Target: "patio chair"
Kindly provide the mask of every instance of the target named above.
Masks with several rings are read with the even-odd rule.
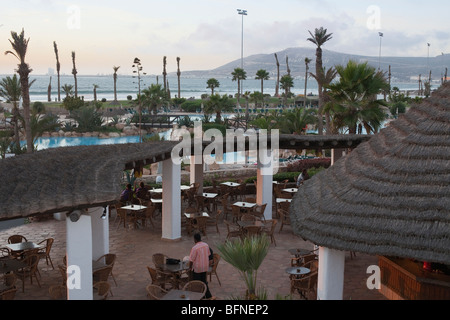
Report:
[[[301,298],[303,298],[306,300],[313,299],[317,299],[317,287],[318,271],[316,270],[300,278],[291,278],[290,283],[290,290],[291,294],[295,293],[295,292],[299,294]]]
[[[243,234],[245,237],[249,237],[256,236],[260,235],[262,231],[262,228],[259,226],[252,225],[242,228],[244,229]]]
[[[162,270],[162,266],[165,264],[167,257],[165,254],[160,253],[156,253],[152,255],[152,260],[154,264],[156,270]]]
[[[46,260],[46,264],[49,265],[49,261],[53,270],[54,268],[50,255],[51,250],[54,240],[54,238],[47,238],[38,243],[38,245],[41,245],[46,244],[42,247],[44,248],[39,249],[37,253],[41,259],[45,258]]]
[[[110,275],[113,279],[113,280],[117,287],[117,283],[116,281],[113,273],[113,269],[116,259],[116,254],[112,253],[107,253],[98,258],[97,261],[98,262],[102,261],[106,266],[110,266],[111,267],[111,271]]]
[[[105,281],[100,281],[93,284],[93,300],[106,300],[110,291],[110,286],[109,282]]]
[[[24,242],[27,242],[27,238],[25,236],[19,235],[13,235],[8,238],[8,244],[12,244]]]
[[[206,200],[206,198],[202,195],[195,195],[195,199],[197,207],[198,212],[204,212],[206,207],[206,211],[209,213],[211,212],[211,209],[209,205]]]
[[[147,269],[150,275],[152,282],[153,285],[159,286],[164,289],[166,289],[166,285],[169,284],[173,287],[173,281],[172,276],[166,273],[159,271],[154,268],[147,266]]]
[[[268,220],[267,223],[270,224],[270,228],[268,229],[264,228],[262,232],[267,235],[268,235],[272,243],[276,246],[276,241],[274,236],[274,232],[277,224],[278,222],[278,220],[274,219],[272,220]]]
[[[143,226],[147,226],[147,222],[148,220],[154,229],[155,227],[153,220],[157,207],[149,203],[148,205],[147,203],[147,209],[145,209],[145,219],[143,219]]]
[[[280,218],[281,223],[279,231],[280,234],[282,230],[284,226],[285,225],[291,225],[290,218],[290,213],[282,209],[278,209],[278,211],[277,211]]]
[[[17,290],[17,288],[13,288],[2,292],[0,292],[0,300],[14,300]]]
[[[240,217],[240,221],[256,221],[256,219],[255,215],[247,213],[246,214],[242,214],[241,219]]]
[[[33,277],[35,278],[40,288],[41,286],[39,280],[38,273],[38,269],[37,271],[39,260],[40,262],[40,257],[36,254],[26,256],[23,260],[23,262],[27,264],[27,266],[14,272],[19,279],[21,279],[22,283],[22,292],[24,292],[25,284],[25,280],[30,277],[30,283],[33,284]]]
[[[169,292],[159,286],[151,284],[150,284],[146,286],[147,296],[152,300],[159,300],[163,297]]]
[[[197,230],[203,234],[203,236],[206,236],[207,225],[207,221],[211,218],[203,216],[202,216],[198,217],[197,216],[194,220],[193,218],[192,228],[195,230]]]
[[[98,282],[107,282],[111,274],[112,270],[112,266],[106,266],[104,267],[93,271],[93,284],[95,284]],[[113,295],[111,288],[109,291],[110,291],[111,295]]]
[[[197,280],[191,280],[184,285],[183,290],[187,291],[198,292],[203,294],[204,295],[206,293],[207,289],[207,287],[205,283],[201,281]]]
[[[235,222],[239,221],[241,218],[241,213],[242,215],[241,208],[241,207],[235,205],[231,205],[232,213],[232,221]]]
[[[216,277],[218,281],[220,286],[221,286],[221,283],[217,273],[217,268],[221,257],[219,254],[215,253],[213,255],[213,263],[210,269],[207,273],[208,276],[209,274],[210,282],[212,281],[212,275],[214,274]]]
[[[223,212],[225,221],[228,217],[228,214],[232,215],[232,210],[230,205],[228,202],[228,197],[231,195],[228,193],[224,194],[226,195],[221,196],[220,202],[221,202]]]
[[[224,222],[227,228],[227,238],[225,239],[229,239],[235,237],[241,237],[242,233],[241,229],[236,225],[231,225],[231,223],[226,220],[224,220]]]
[[[258,204],[249,212],[260,220],[264,221],[265,219],[265,213],[264,215],[267,205],[268,204],[264,204],[260,205]]]
[[[119,219],[118,225],[117,226],[117,230],[122,223],[123,223],[123,227],[126,228],[127,220],[127,209],[117,208],[117,216]]]
[[[216,232],[220,234],[219,227],[219,221],[222,219],[223,215],[223,211],[218,209],[214,217],[207,220],[207,225],[214,226],[216,227]]]
[[[49,287],[49,294],[52,300],[67,300],[67,287],[62,285],[53,285]]]

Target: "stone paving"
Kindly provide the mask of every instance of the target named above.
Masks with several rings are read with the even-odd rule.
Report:
[[[152,282],[146,266],[152,266],[152,254],[160,252],[174,258],[182,259],[188,255],[193,244],[193,239],[183,228],[181,241],[173,242],[161,239],[161,216],[155,220],[155,229],[151,226],[138,229],[126,229],[122,226],[117,227],[114,216],[110,217],[110,252],[118,255],[113,271],[117,282],[117,286],[111,281],[113,296],[108,297],[108,300],[147,300],[145,286]],[[39,266],[41,277],[41,288],[34,280],[32,285],[28,279],[25,285],[25,293],[21,291],[22,284],[20,280],[17,281],[18,290],[16,296],[16,300],[51,300],[48,291],[50,286],[59,284],[63,281],[57,266],[62,263],[65,254],[66,240],[66,222],[53,219],[45,221],[31,223],[1,231],[0,236],[0,243],[7,243],[7,238],[13,234],[21,234],[31,241],[37,242],[52,236],[55,240],[52,248],[51,255],[55,269],[46,265],[45,260],[41,260]],[[278,226],[275,232],[276,246],[272,243],[268,254],[258,272],[258,285],[263,286],[267,291],[269,300],[275,300],[279,297],[288,297],[290,284],[285,269],[290,266],[290,255],[288,250],[292,248],[312,249],[314,245],[301,239],[292,233],[290,226],[284,226],[281,233]],[[345,269],[344,300],[387,300],[376,290],[369,290],[366,285],[367,277],[366,270],[371,265],[377,264],[377,257],[359,253],[353,258],[347,252]],[[218,265],[217,272],[221,282],[221,287],[214,275],[209,283],[211,293],[219,299],[224,300],[242,296],[245,292],[245,285],[236,269],[222,259]],[[216,253],[220,253],[217,248],[217,244],[226,240],[226,228],[222,222],[218,234],[214,226],[208,226],[207,235],[204,239]],[[300,300],[299,294],[294,294],[291,299]]]

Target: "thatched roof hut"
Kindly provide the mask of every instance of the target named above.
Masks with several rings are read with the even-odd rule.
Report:
[[[375,255],[394,256],[438,263],[450,264],[450,83],[447,83],[430,98],[425,100],[372,138],[355,149],[347,156],[336,162],[334,166],[311,179],[300,189],[291,206],[291,221],[295,232],[303,238],[321,246],[338,250],[362,252]]]
[[[140,164],[145,165],[169,159],[173,148],[178,142],[161,141],[138,144],[125,144],[69,147],[49,149],[6,159],[0,161],[0,170],[2,183],[0,185],[0,220],[5,220],[22,217],[27,217],[38,214],[62,212],[85,208],[109,205],[119,200],[124,170],[131,169]]]

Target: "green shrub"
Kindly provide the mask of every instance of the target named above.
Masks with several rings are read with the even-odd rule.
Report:
[[[331,158],[321,158],[317,159],[312,159],[300,160],[290,164],[288,164],[287,169],[288,172],[302,172],[304,168],[305,169],[308,170],[312,168],[318,168],[322,167],[325,168],[329,168],[331,165]]]
[[[201,110],[202,102],[201,100],[188,100],[184,102],[180,106],[183,111],[188,112],[194,113],[198,111],[196,110]]]

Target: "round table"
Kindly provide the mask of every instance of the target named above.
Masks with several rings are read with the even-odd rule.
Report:
[[[311,272],[311,270],[307,268],[301,267],[290,267],[285,269],[286,273],[291,274],[289,275],[300,276],[305,275]]]

